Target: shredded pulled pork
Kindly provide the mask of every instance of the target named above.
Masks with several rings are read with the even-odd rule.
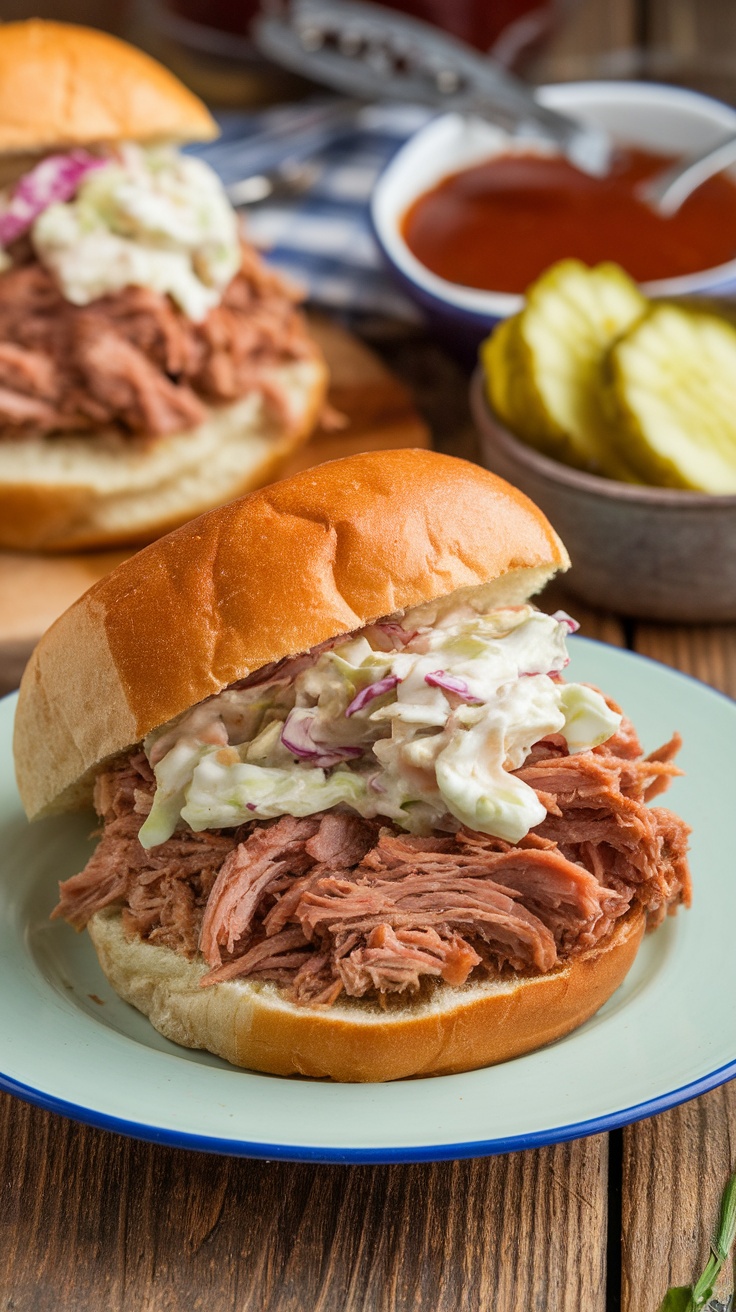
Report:
[[[0,438],[115,429],[126,435],[153,437],[192,428],[205,419],[205,405],[230,403],[253,391],[261,392],[280,420],[290,420],[287,400],[267,373],[277,365],[315,355],[302,318],[284,282],[262,264],[256,252],[244,245],[242,268],[226,289],[220,304],[200,323],[191,322],[166,295],[141,287],[130,287],[80,308],[63,298],[50,273],[36,261],[13,268],[0,277]]]
[[[547,819],[516,846],[461,828],[454,834],[416,837],[342,811],[249,824],[236,831],[194,833],[182,826],[169,841],[145,852],[136,836],[152,799],[154,780],[145,756],[139,752],[97,780],[95,804],[103,820],[101,841],[83,872],[60,885],[60,901],[54,913],[80,929],[99,908],[119,903],[127,930],[192,958],[200,950],[208,966],[202,985],[243,977],[276,981],[296,1003],[329,1006],[341,995],[387,999],[389,994],[415,993],[433,979],[454,985],[503,972],[544,972],[598,943],[634,904],[643,907],[652,925],[690,899],[686,824],[669,811],[645,805],[679,772],[673,763],[679,736],[645,759],[631,725],[627,721],[604,747],[570,756],[562,738],[550,737],[537,744],[517,775],[537,790],[547,812]]]

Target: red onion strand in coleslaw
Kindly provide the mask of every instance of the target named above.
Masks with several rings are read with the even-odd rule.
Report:
[[[395,647],[400,648],[404,647],[416,636],[417,630],[409,630],[404,628],[399,622],[393,621],[386,621],[377,623],[373,626],[391,640]]]
[[[374,682],[365,687],[354,697],[345,710],[345,716],[349,717],[362,709],[375,698],[388,692],[398,685],[400,679],[395,675],[388,675],[382,679]]]
[[[38,217],[53,203],[71,200],[88,173],[105,165],[107,161],[80,149],[63,154],[50,155],[19,179],[13,190],[9,201],[0,215],[0,244],[6,247],[27,231]]]
[[[315,713],[307,709],[294,708],[287,717],[281,735],[281,741],[286,750],[298,758],[309,761],[319,768],[328,768],[345,760],[362,756],[362,749],[358,747],[320,743],[314,739]]]
[[[552,614],[551,618],[566,626],[570,634],[577,632],[580,628],[580,624],[573,618],[563,610],[558,610]]]
[[[520,678],[538,677],[542,676],[554,679],[560,679],[561,670],[566,668],[571,663],[568,656],[559,668],[555,668],[545,671],[522,671],[518,674]]]
[[[471,704],[482,704],[483,699],[471,693],[468,683],[463,678],[449,674],[442,670],[438,670],[425,675],[425,681],[429,686],[437,687],[446,692],[450,692]]]

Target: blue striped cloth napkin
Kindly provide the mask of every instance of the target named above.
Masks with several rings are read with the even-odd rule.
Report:
[[[376,178],[402,143],[431,117],[432,110],[410,105],[376,104],[360,109],[348,126],[318,126],[305,135],[299,130],[305,116],[303,104],[291,104],[256,113],[229,113],[218,116],[223,135],[217,141],[189,149],[212,165],[227,186],[247,176],[277,167],[286,160],[315,160],[321,169],[311,189],[293,199],[261,203],[245,209],[247,235],[261,249],[267,261],[304,288],[310,303],[349,314],[377,314],[410,321],[420,318],[416,307],[397,289],[384,267],[370,228],[368,202]],[[292,125],[296,136],[288,139]]]

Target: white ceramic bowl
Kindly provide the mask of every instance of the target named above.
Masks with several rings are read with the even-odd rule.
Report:
[[[446,176],[508,149],[510,140],[505,132],[484,121],[451,114],[432,120],[399,150],[378,180],[371,202],[371,216],[377,241],[391,270],[405,292],[427,312],[436,325],[453,336],[476,344],[500,320],[521,308],[521,296],[467,288],[441,278],[429,271],[410,251],[400,231],[403,217],[412,202]],[[736,109],[694,92],[670,86],[632,82],[584,82],[542,87],[538,95],[543,104],[604,127],[620,142],[676,155],[698,151],[716,142],[723,134],[736,132]],[[646,292],[653,296],[717,292],[721,294],[736,291],[736,258],[726,264],[691,275],[643,284]],[[515,138],[515,149],[524,144],[523,139]]]

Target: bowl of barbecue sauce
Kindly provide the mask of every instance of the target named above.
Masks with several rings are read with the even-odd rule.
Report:
[[[736,110],[707,97],[675,87],[624,82],[568,83],[540,89],[539,98],[545,105],[606,128],[616,147],[608,176],[590,177],[540,140],[520,135],[512,137],[487,121],[451,114],[435,119],[413,136],[395,156],[379,180],[372,199],[372,224],[384,257],[401,286],[456,345],[476,345],[499,320],[520,310],[523,290],[548,266],[569,256],[591,265],[610,260],[622,266],[652,297],[736,292],[736,170],[715,176],[693,193],[674,216],[664,218],[649,208],[637,193],[641,183],[684,155],[703,150],[736,130]]]

